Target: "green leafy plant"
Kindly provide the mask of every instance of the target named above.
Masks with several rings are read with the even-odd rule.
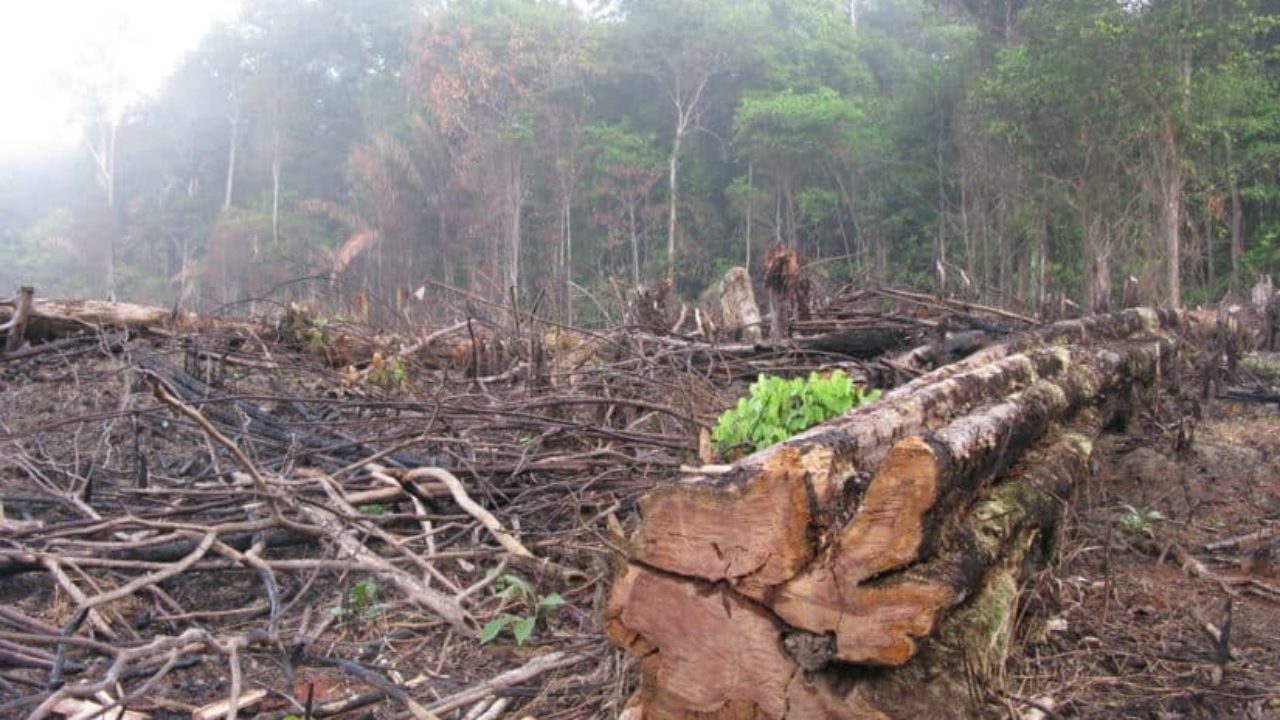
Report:
[[[1159,511],[1147,509],[1140,509],[1130,505],[1125,505],[1125,511],[1121,517],[1121,523],[1125,530],[1134,535],[1152,535],[1151,526],[1153,522],[1164,519],[1164,517]]]
[[[523,645],[534,633],[538,621],[556,608],[567,603],[558,592],[539,597],[535,588],[521,577],[512,573],[505,573],[495,583],[499,590],[499,594],[504,600],[522,605],[525,610],[523,614],[504,613],[484,626],[479,635],[480,644],[486,644],[496,639],[509,626],[512,635],[518,645]]]
[[[761,375],[751,387],[749,395],[739,400],[736,406],[721,415],[712,436],[721,452],[752,451],[780,442],[801,431],[880,397],[882,392],[859,387],[840,369],[825,376],[815,372],[804,378],[785,379],[777,376]]]
[[[367,619],[377,616],[381,610],[381,605],[377,603],[378,586],[375,580],[370,577],[353,584],[348,590],[341,606],[333,608],[332,612],[336,615],[361,619]]]
[[[408,373],[403,359],[398,356],[392,356],[389,360],[384,358],[381,352],[375,352],[370,367],[368,378],[371,383],[385,389],[402,388],[408,382]]]
[[[329,325],[329,320],[324,317],[316,317],[309,320],[308,326],[304,332],[305,339],[313,350],[319,350],[325,345],[326,339],[326,330]]]

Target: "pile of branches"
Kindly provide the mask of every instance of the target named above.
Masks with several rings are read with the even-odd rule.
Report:
[[[647,363],[591,358],[574,367],[548,367],[534,383],[521,371],[498,378],[434,369],[410,356],[393,373],[387,360],[334,369],[309,350],[271,341],[271,328],[235,325],[190,329],[117,326],[21,348],[0,359],[0,444],[0,600],[11,606],[0,617],[0,716],[189,712],[198,717],[328,717],[384,702],[408,718],[443,717],[456,710],[494,718],[515,701],[547,718],[592,715],[621,696],[619,659],[597,641],[595,605],[608,568],[610,526],[644,488],[677,472],[696,450],[699,429],[721,401],[705,379]],[[564,602],[529,642],[555,651],[496,657],[475,642],[483,627],[506,616],[531,617],[552,594]],[[175,691],[211,674],[223,680],[175,698]]]
[[[546,719],[618,714],[631,690],[626,657],[602,643],[599,622],[626,520],[642,495],[711,461],[705,438],[717,415],[761,372],[791,374],[838,367],[864,383],[889,388],[1034,323],[1029,317],[901,291],[845,289],[825,305],[791,316],[786,337],[767,340],[746,328],[693,331],[688,318],[596,331],[566,327],[511,307],[501,323],[473,317],[440,327],[394,335],[294,307],[273,321],[208,318],[131,305],[37,300],[27,291],[0,307],[6,350],[0,362],[0,597],[0,716],[145,717],[180,711],[198,717],[330,717],[379,704],[393,717],[496,717],[512,706]],[[486,627],[508,628],[517,619],[538,627],[521,650],[506,633],[489,646],[476,641]]]

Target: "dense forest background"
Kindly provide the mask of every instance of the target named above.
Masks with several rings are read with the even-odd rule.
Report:
[[[1280,267],[1280,0],[618,0],[590,4],[528,0],[249,0],[240,19],[209,34],[158,95],[121,113],[109,111],[100,85],[83,88],[84,143],[74,156],[0,170],[0,285],[37,284],[44,294],[122,298],[227,313],[298,298],[360,299],[396,318],[447,286],[484,302],[537,302],[563,320],[589,322],[628,288],[670,277],[681,296],[694,298],[733,264],[758,269],[766,249],[777,244],[800,248],[817,271],[838,280],[911,285],[1029,309],[1057,296],[1098,308],[1127,282],[1149,302],[1194,303],[1218,298]]]

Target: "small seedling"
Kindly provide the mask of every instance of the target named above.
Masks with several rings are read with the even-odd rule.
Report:
[[[543,596],[538,596],[536,590],[524,579],[512,573],[506,573],[495,582],[499,590],[499,594],[505,601],[519,603],[525,607],[526,613],[519,615],[506,613],[485,624],[479,635],[480,644],[486,644],[496,639],[506,628],[510,627],[512,635],[518,645],[523,645],[534,633],[538,620],[567,602],[559,593],[553,593]]]
[[[376,581],[371,578],[367,578],[352,585],[345,596],[343,606],[333,608],[332,612],[336,615],[361,619],[367,619],[377,616],[381,610],[381,605],[376,602],[378,587]]]
[[[389,359],[384,358],[381,352],[374,352],[371,362],[368,377],[370,383],[389,390],[403,387],[408,382],[408,373],[402,358],[394,356]]]
[[[1147,509],[1139,509],[1127,504],[1124,513],[1121,517],[1121,523],[1125,530],[1134,535],[1152,535],[1151,525],[1154,521],[1163,520],[1164,516],[1159,511]]]
[[[329,319],[322,317],[317,317],[310,320],[304,334],[306,339],[313,350],[318,350],[324,346],[326,338],[326,329],[329,324]]]

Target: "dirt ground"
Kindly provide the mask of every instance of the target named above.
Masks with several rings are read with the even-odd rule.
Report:
[[[994,692],[1013,716],[1030,717],[1037,705],[1062,717],[1179,719],[1238,718],[1280,718],[1280,576],[1272,556],[1280,527],[1280,415],[1274,407],[1208,403],[1189,450],[1175,452],[1171,430],[1104,437],[1096,451],[1097,473],[1074,506],[1062,539],[1060,563],[1038,574],[1024,594],[1015,650],[1006,668],[1003,688]],[[1228,642],[1220,643],[1222,628],[1230,626]]]
[[[240,350],[247,360],[210,385],[285,422],[356,446],[358,455],[402,441],[439,422],[467,445],[465,452],[442,440],[429,450],[469,470],[474,491],[519,527],[524,543],[559,569],[508,566],[473,519],[445,503],[416,513],[406,500],[367,509],[351,526],[404,539],[404,552],[431,557],[444,582],[470,590],[476,622],[538,617],[529,640],[516,644],[508,627],[487,645],[435,618],[330,549],[300,543],[271,549],[279,607],[272,611],[260,571],[210,556],[199,568],[102,607],[103,621],[126,647],[201,629],[223,639],[259,631],[270,616],[274,632],[232,655],[209,648],[128,666],[105,690],[131,689],[129,709],[159,719],[190,717],[195,708],[227,698],[237,662],[243,690],[264,689],[268,695],[239,717],[301,717],[390,718],[424,717],[413,707],[447,707],[442,717],[616,718],[635,683],[634,664],[600,635],[599,616],[618,542],[616,520],[627,524],[641,495],[695,456],[696,438],[673,411],[608,415],[595,408],[529,410],[461,378],[444,390],[414,389],[415,404],[380,391],[354,390],[335,371],[304,363],[255,371],[262,357]],[[1280,718],[1280,558],[1272,559],[1280,528],[1280,408],[1269,404],[1203,403],[1190,448],[1175,450],[1177,411],[1153,413],[1099,442],[1096,473],[1072,507],[1054,566],[1037,573],[1024,591],[1014,631],[1016,642],[998,682],[973,688],[973,718]],[[241,518],[256,505],[227,479],[228,456],[155,404],[131,360],[88,346],[79,352],[0,367],[0,494],[10,525],[0,525],[0,555],[32,547],[66,555],[120,545],[123,531],[145,544],[159,526],[196,536],[211,523]],[[58,650],[57,633],[82,625],[69,592],[102,593],[154,567],[65,563],[63,583],[44,572],[0,573],[0,606],[19,612],[24,622],[0,615],[0,718],[27,717],[45,693],[57,658],[65,655],[64,675],[72,680],[103,676],[111,655],[91,643]],[[662,372],[643,378],[615,369],[560,394],[688,404],[689,417],[704,419],[727,399],[708,390],[705,377],[685,387]],[[237,438],[255,463],[272,472],[295,472],[307,458],[300,450],[268,442],[246,416]],[[464,691],[529,666],[552,653],[564,653],[564,662],[548,671],[503,685],[486,700],[466,700]],[[86,518],[84,478],[97,477],[92,502],[106,520]],[[182,365],[182,350],[160,339],[150,349]],[[434,542],[417,531],[423,517],[434,523]],[[346,462],[312,448],[310,461]],[[37,540],[22,523],[44,522]],[[345,490],[358,493],[370,487],[358,478]]]

